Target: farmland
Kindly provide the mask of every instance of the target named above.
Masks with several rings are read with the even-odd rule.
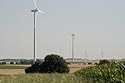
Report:
[[[25,73],[24,69],[31,66],[32,65],[0,65],[0,74],[25,74]],[[83,65],[75,64],[71,64],[73,65],[68,65],[70,69],[70,73],[73,73],[83,68],[85,68],[91,66],[96,66],[94,65]]]
[[[29,66],[17,65],[0,65],[0,69],[24,69],[28,67]]]
[[[0,76],[0,83],[51,83],[49,82],[54,83],[84,83],[82,79],[81,78],[76,76],[73,74],[20,74],[16,75],[4,75]]]
[[[0,69],[0,74],[5,75],[7,75],[14,74],[12,75],[17,74],[25,74],[25,70],[23,69]]]
[[[31,65],[0,65],[0,74],[6,75],[9,74],[25,74],[25,73],[24,69],[30,66]]]
[[[18,82],[23,83],[51,83],[49,82],[54,83],[83,83],[83,80],[82,79],[78,77],[73,74],[25,74],[25,73],[24,69],[30,66],[31,65],[0,65],[0,75],[1,73],[0,79],[0,83],[20,83]],[[70,73],[72,73],[83,68],[85,66],[75,65],[69,65],[70,69]],[[21,78],[23,79],[20,79]]]
[[[31,66],[29,65],[0,65],[1,66],[0,73],[1,74],[0,77],[0,83],[51,83],[49,82],[54,83],[86,83],[84,82],[83,82],[82,78],[75,76],[77,75],[71,74],[72,73],[85,67],[87,67],[90,65],[81,65],[75,64],[73,65],[69,65],[70,68],[70,74],[25,74],[24,70],[25,68]]]
[[[25,68],[32,66],[30,65],[13,64],[1,64],[0,67],[0,75],[1,73],[0,79],[0,83],[87,83],[83,81],[82,78],[82,77],[77,76],[73,73],[83,68],[85,68],[91,66],[96,66],[92,64],[83,65],[84,61],[77,61],[73,63],[72,64],[70,60],[69,63],[71,64],[68,64],[69,69],[70,67],[70,72],[66,74],[59,74],[55,73],[49,74],[43,74],[37,73],[33,74],[29,73],[31,74],[25,74]]]
[[[25,74],[24,69],[22,69],[24,68],[20,69],[19,70],[17,65],[16,67],[18,68],[13,69],[0,69],[0,83],[51,83],[49,82],[54,83],[125,83],[125,63],[121,62],[113,62],[109,64],[104,64],[96,66],[94,65],[85,65],[75,64],[69,65],[70,69],[70,73],[68,74],[60,74],[56,73],[46,74],[37,74],[39,73],[31,74]],[[9,72],[8,74],[6,70],[11,71],[11,73]],[[20,66],[24,67],[21,64]],[[25,69],[25,67],[27,67],[28,66],[24,66]],[[7,68],[9,67],[5,67],[3,68]],[[5,64],[4,66],[6,66]],[[24,71],[21,71],[22,70]],[[2,72],[4,73],[1,73]],[[14,73],[15,72],[17,73]]]

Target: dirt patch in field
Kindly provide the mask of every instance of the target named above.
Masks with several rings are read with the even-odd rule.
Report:
[[[9,74],[25,74],[25,70],[23,69],[0,69],[0,74],[8,75]]]

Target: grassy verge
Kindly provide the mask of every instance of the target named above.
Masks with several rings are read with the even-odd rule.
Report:
[[[0,83],[85,83],[81,78],[76,76],[73,74],[22,74],[18,75],[1,75],[0,78]]]

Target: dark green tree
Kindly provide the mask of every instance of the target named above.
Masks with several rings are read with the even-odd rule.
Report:
[[[37,72],[42,73],[68,73],[69,72],[69,68],[66,62],[63,58],[64,57],[59,57],[61,56],[54,54],[50,54],[52,55],[47,55],[45,58],[43,63],[35,64],[31,66],[31,67],[26,69],[26,71],[25,69],[26,73],[35,73],[33,72],[37,73],[35,72],[39,73]]]

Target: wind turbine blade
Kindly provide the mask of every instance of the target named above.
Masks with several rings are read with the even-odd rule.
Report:
[[[43,11],[39,10],[38,11],[38,12],[43,13],[45,13]]]
[[[34,4],[36,9],[37,9],[36,0],[34,0]]]

